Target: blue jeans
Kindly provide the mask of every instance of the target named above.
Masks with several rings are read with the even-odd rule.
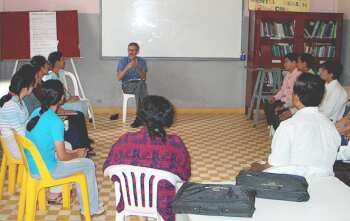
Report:
[[[345,136],[342,135],[341,138],[341,146],[347,146],[349,141],[348,140]]]
[[[85,158],[79,158],[74,160],[66,161],[58,161],[55,170],[51,171],[51,176],[55,179],[61,178],[72,175],[78,172],[82,172],[85,174],[87,182],[89,197],[89,202],[91,215],[95,214],[98,210],[99,205],[98,187],[97,184],[95,170],[95,166],[92,160]],[[83,214],[83,207],[81,193],[79,185],[75,185],[77,186],[77,192],[80,205],[80,208]]]

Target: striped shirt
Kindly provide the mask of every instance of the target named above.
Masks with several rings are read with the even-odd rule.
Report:
[[[0,108],[0,130],[2,135],[5,139],[7,143],[9,149],[12,154],[15,158],[20,158],[20,155],[17,144],[13,135],[11,129],[15,129],[18,133],[24,136],[25,134],[25,128],[29,115],[26,107],[23,102],[19,100],[18,96],[13,96],[9,101],[4,104],[2,108]]]

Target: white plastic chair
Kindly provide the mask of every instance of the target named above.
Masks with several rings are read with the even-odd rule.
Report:
[[[272,125],[270,126],[268,126],[269,134],[270,137],[273,137],[275,133],[275,130]]]
[[[0,81],[0,98],[8,93],[9,91],[10,80],[4,80]]]
[[[67,71],[65,71],[65,76],[64,81],[63,83],[66,88],[68,88],[67,80],[67,76],[70,79],[73,85],[74,91],[74,96],[78,96],[82,102],[83,101],[86,102],[88,106],[88,115],[91,120],[92,118],[92,122],[95,129],[96,128],[94,115],[92,106],[89,100],[90,99],[87,99],[83,90],[82,87],[77,80],[76,76],[72,73]]]
[[[167,171],[159,170],[151,168],[141,167],[129,165],[114,165],[106,168],[103,175],[111,177],[116,176],[119,178],[120,182],[114,182],[115,186],[116,205],[118,205],[121,196],[120,191],[120,185],[121,185],[124,204],[124,209],[121,213],[116,212],[116,221],[124,221],[124,218],[131,215],[141,216],[154,218],[158,221],[163,221],[162,217],[158,214],[157,207],[157,200],[158,182],[161,180],[166,180],[176,187],[176,183],[182,180],[176,175]],[[142,203],[141,180],[142,182],[141,176],[144,175],[143,185],[144,189],[144,196],[145,208]],[[152,205],[150,205],[150,192],[152,192]],[[152,177],[154,177],[152,184],[152,191],[150,187]],[[135,179],[135,186],[133,182],[132,175],[134,175]],[[136,192],[137,199],[134,196],[134,192]],[[126,182],[128,185],[128,191],[126,188]],[[130,203],[129,205],[128,199],[127,201],[129,195]]]
[[[127,118],[127,108],[128,100],[131,98],[135,98],[135,95],[133,94],[127,94],[123,93],[123,120],[122,118],[123,122],[124,123],[125,123]]]

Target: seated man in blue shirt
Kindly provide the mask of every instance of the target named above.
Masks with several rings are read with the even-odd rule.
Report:
[[[142,58],[137,56],[139,52],[139,44],[133,42],[128,45],[128,57],[125,57],[120,60],[117,67],[117,79],[122,81],[122,89],[124,93],[129,94],[135,94],[136,106],[138,112],[142,101],[145,96],[147,96],[147,86],[145,82],[146,78],[147,68],[146,61]],[[130,126],[135,128],[141,125],[140,121],[136,117],[135,120]]]

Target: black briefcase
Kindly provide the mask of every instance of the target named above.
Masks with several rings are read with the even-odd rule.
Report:
[[[237,186],[226,184],[202,184],[190,182],[185,182],[176,195],[175,199],[172,203],[172,209],[174,213],[183,214],[193,214],[217,216],[244,217],[250,217],[253,215],[255,208],[255,192]]]
[[[345,163],[341,161],[336,161],[333,168],[335,174],[335,178],[336,177],[346,184],[348,186],[350,186],[350,163]]]
[[[308,188],[308,184],[305,178],[301,176],[292,175],[284,174],[278,174],[261,172],[257,172],[246,170],[242,170],[236,178],[236,185],[241,186],[256,191],[256,197],[261,198],[270,199],[299,202],[308,201],[310,197],[307,190]]]

